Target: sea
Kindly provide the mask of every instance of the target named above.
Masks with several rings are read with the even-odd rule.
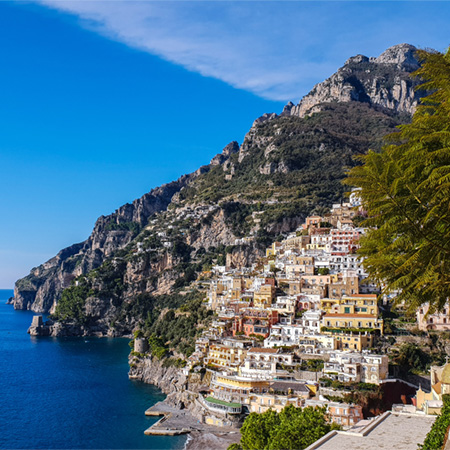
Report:
[[[186,441],[186,436],[170,437],[146,436],[143,431],[159,419],[144,416],[145,410],[166,396],[154,386],[128,379],[127,357],[130,350],[127,338],[66,338],[32,337],[26,333],[34,313],[27,311],[15,311],[12,305],[6,305],[7,299],[13,295],[13,290],[0,290],[0,449],[7,449],[182,449]]]

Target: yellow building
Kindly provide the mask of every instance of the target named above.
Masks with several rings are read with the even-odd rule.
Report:
[[[249,378],[244,378],[240,377],[215,374],[215,375],[211,382],[211,388],[214,394],[214,397],[226,401],[237,401],[243,404],[248,404],[250,400],[249,397],[250,393],[259,393],[267,391],[269,387],[269,380],[257,380]]]
[[[337,348],[344,350],[352,350],[361,351],[373,347],[374,339],[373,335],[370,331],[377,331],[382,335],[384,331],[383,328],[383,320],[378,317],[377,295],[352,295],[342,297],[342,299],[323,299],[320,306],[327,312],[322,319],[322,333],[335,335],[337,343]]]
[[[211,344],[209,348],[207,359],[206,358],[207,363],[213,365],[217,367],[226,367],[235,368],[239,366],[244,360],[247,353],[247,349],[243,348],[239,348],[231,347],[221,344]]]
[[[378,308],[377,296],[374,294],[359,294],[355,295],[349,295],[343,296],[340,305],[339,312],[346,314],[368,314],[378,316],[379,311]]]
[[[239,377],[233,376],[229,376],[216,374],[214,379],[214,383],[230,389],[246,389],[260,391],[269,388],[269,380],[259,380],[248,378]]]
[[[336,349],[343,350],[350,350],[357,351],[361,352],[363,350],[368,349],[373,347],[374,341],[373,335],[369,333],[335,333],[334,337],[335,339]]]
[[[242,291],[239,287],[238,289],[230,289],[227,293],[227,300],[231,301],[238,300],[239,300],[241,295]]]
[[[324,298],[320,299],[320,309],[322,310],[326,313],[330,313],[334,310],[337,311],[339,307],[340,303],[340,299],[334,298]]]
[[[422,410],[427,414],[440,414],[443,405],[442,400],[442,396],[446,394],[450,394],[450,364],[448,363],[442,366],[431,366],[430,370],[431,380],[431,392],[427,393],[420,388],[417,390],[415,399],[417,408]]]
[[[246,290],[251,288],[254,281],[254,278],[252,277],[244,277],[243,280],[244,285],[244,289]]]
[[[289,295],[299,295],[301,292],[302,283],[300,280],[297,280],[293,281],[288,281],[289,285]]]
[[[258,393],[252,392],[249,398],[249,410],[252,412],[262,413],[270,409],[280,412],[284,407],[291,404],[298,408],[304,406],[305,400],[316,394],[317,388],[317,383],[308,384],[295,381],[272,381],[269,386],[269,390]]]
[[[263,308],[267,307],[271,305],[275,297],[275,293],[276,289],[275,287],[269,284],[265,284],[260,287],[258,291],[255,291],[254,296],[253,302],[255,307],[259,307]]]
[[[299,235],[301,236],[290,237],[292,238],[287,238],[284,242],[284,247],[287,249],[291,249],[296,248],[301,249],[305,249],[308,243],[309,245],[310,241],[310,236],[308,235]]]
[[[282,244],[279,242],[274,242],[270,247],[266,249],[266,257],[274,256],[278,254],[276,253],[282,248]]]
[[[383,320],[378,318],[377,315],[356,313],[330,313],[324,315],[322,319],[322,326],[325,332],[331,329],[352,329],[352,331],[363,331],[378,330],[383,335]]]
[[[263,413],[270,409],[272,409],[279,413],[288,405],[292,404],[296,407],[302,407],[304,404],[304,399],[300,397],[296,396],[292,396],[278,395],[266,393],[267,394],[252,394],[250,397],[249,408],[250,412]]]

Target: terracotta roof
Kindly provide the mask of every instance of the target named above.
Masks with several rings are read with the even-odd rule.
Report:
[[[440,382],[436,383],[436,384],[432,386],[433,390],[439,395],[441,394],[441,382]]]

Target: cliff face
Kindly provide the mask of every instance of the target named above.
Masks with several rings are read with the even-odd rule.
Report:
[[[408,75],[418,67],[413,47],[404,44],[390,48],[377,58],[353,57],[334,75],[314,88],[296,107],[290,102],[280,114],[266,114],[256,120],[240,146],[235,142],[229,144],[205,166],[193,173],[155,189],[110,215],[99,218],[90,237],[85,241],[67,248],[16,283],[13,303],[16,309],[30,309],[37,312],[54,312],[63,292],[76,281],[79,286],[74,286],[67,297],[66,307],[58,316],[68,324],[65,328],[55,324],[52,334],[83,334],[120,335],[129,334],[151,310],[153,297],[180,291],[196,278],[197,274],[214,264],[227,264],[232,267],[251,264],[276,235],[294,230],[309,213],[320,213],[342,197],[344,189],[341,183],[347,168],[355,164],[353,156],[368,150],[381,148],[384,135],[394,131],[396,126],[408,120],[419,98],[413,90],[415,83]]]
[[[415,55],[416,47],[406,44],[401,44],[390,48],[376,58],[359,55],[350,58],[338,71],[325,81],[316,85],[310,93],[303,98],[297,106],[292,107],[288,105],[290,115],[301,117],[320,110],[320,104],[331,102],[347,102],[354,101],[368,103],[381,106],[399,112],[413,114],[420,96],[414,92],[414,87],[418,83],[409,75],[420,67]]]
[[[147,224],[149,217],[158,212],[165,210],[170,203],[173,197],[193,176],[183,177],[176,181],[154,189],[132,203],[124,205],[111,215],[101,217],[97,220],[92,233],[86,241],[71,246],[60,251],[56,256],[40,266],[32,270],[28,276],[16,282],[13,303],[15,309],[30,309],[37,312],[46,312],[53,311],[62,291],[70,285],[73,279],[98,267],[116,251],[128,245],[136,235],[138,230]]]

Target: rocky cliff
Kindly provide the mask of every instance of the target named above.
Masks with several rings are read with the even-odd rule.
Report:
[[[213,264],[227,264],[232,267],[250,264],[277,235],[293,231],[309,213],[320,213],[342,197],[344,189],[341,183],[347,168],[355,164],[353,157],[368,150],[381,148],[384,136],[409,119],[419,98],[413,89],[416,83],[409,74],[419,66],[412,46],[403,44],[389,49],[377,58],[369,58],[359,55],[349,59],[337,73],[316,87],[296,106],[289,102],[280,115],[268,113],[256,120],[240,145],[233,141],[207,165],[176,181],[154,189],[132,203],[123,206],[109,216],[99,218],[90,237],[86,241],[67,248],[16,283],[13,303],[16,309],[29,309],[39,312],[54,312],[58,322],[53,328],[57,334],[71,333],[111,335],[130,334],[136,326],[146,320],[151,320],[156,297],[175,293],[182,295],[186,287]]]
[[[400,44],[390,48],[377,57],[368,57],[360,55],[349,58],[343,67],[325,81],[316,85],[311,92],[302,99],[297,106],[287,105],[290,115],[301,117],[319,111],[321,104],[331,102],[346,102],[355,101],[378,105],[399,112],[413,114],[420,96],[414,92],[414,88],[418,83],[409,75],[420,67],[415,55],[416,48],[408,44]]]
[[[62,291],[70,285],[73,279],[98,267],[117,250],[126,247],[138,233],[141,228],[147,225],[148,219],[156,213],[165,210],[177,192],[198,174],[180,177],[180,179],[152,190],[138,199],[121,207],[111,215],[99,217],[90,236],[86,241],[73,245],[62,250],[53,258],[38,267],[31,270],[30,275],[16,282],[13,302],[15,309],[30,309],[37,312],[46,312],[53,311]],[[206,169],[200,170],[200,174]]]
[[[145,382],[156,386],[167,395],[164,402],[179,409],[189,409],[187,410],[202,423],[205,410],[197,400],[200,392],[205,386],[209,386],[209,372],[204,375],[196,373],[192,373],[185,375],[181,369],[173,367],[165,367],[163,362],[149,356],[143,357],[130,356],[129,363],[130,365],[129,378]]]

